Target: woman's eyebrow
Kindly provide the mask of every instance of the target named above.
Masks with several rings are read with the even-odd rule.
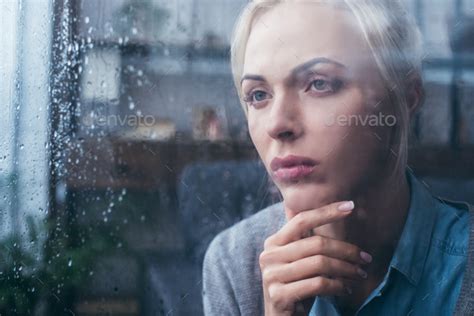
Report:
[[[289,76],[285,80],[285,84],[289,85],[302,73],[306,71],[315,65],[321,63],[332,64],[338,67],[343,68],[348,68],[344,64],[328,58],[324,57],[318,57],[312,59],[297,66],[292,70]],[[241,82],[241,86],[244,80],[267,81],[264,77],[260,75],[251,74],[247,74],[242,77]]]
[[[324,57],[318,57],[312,59],[297,66],[292,70],[289,76],[285,79],[285,83],[288,85],[292,85],[290,84],[295,81],[295,79],[303,73],[307,72],[310,68],[317,64],[323,63],[328,64],[332,64],[340,68],[348,69],[347,68],[344,64],[343,64],[334,60]]]
[[[262,81],[266,81],[266,79],[262,76],[258,75],[246,74],[248,75],[244,75],[241,80],[240,83],[242,86],[242,82],[245,80],[249,80]]]

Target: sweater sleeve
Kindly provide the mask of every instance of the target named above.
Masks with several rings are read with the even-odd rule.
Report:
[[[236,298],[230,271],[227,261],[229,258],[227,250],[223,245],[224,244],[221,240],[223,236],[220,234],[212,241],[207,250],[204,258],[202,275],[203,279],[202,288],[202,292],[204,315],[209,316],[220,315],[239,316],[240,312]]]

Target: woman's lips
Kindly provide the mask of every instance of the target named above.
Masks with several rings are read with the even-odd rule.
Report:
[[[282,181],[294,181],[304,177],[307,176],[312,173],[315,167],[316,166],[299,165],[297,166],[286,168],[281,168],[274,172],[273,174],[276,179]]]
[[[317,164],[317,162],[309,158],[305,157],[291,155],[283,158],[277,158],[273,159],[270,165],[275,180],[282,181],[295,181],[307,176],[311,174],[314,170]]]

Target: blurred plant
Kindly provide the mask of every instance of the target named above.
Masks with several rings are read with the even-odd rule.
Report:
[[[71,247],[68,235],[63,233],[57,234],[51,220],[44,222],[36,220],[32,217],[28,217],[27,221],[29,234],[28,239],[18,234],[13,233],[0,241],[0,315],[33,315],[38,311],[40,303],[46,303],[47,315],[55,315],[59,312],[63,313],[70,308],[71,302],[64,298],[64,294],[73,289],[78,289],[86,285],[90,271],[94,268],[94,263],[98,257],[114,250],[119,239],[114,235],[106,233],[109,228],[105,227],[95,227],[83,242],[81,246]],[[44,236],[50,234],[44,243]],[[42,250],[46,250],[43,255]]]
[[[40,291],[37,291],[38,284],[35,280],[35,272],[37,272],[37,261],[34,255],[28,251],[22,251],[21,246],[22,239],[19,236],[12,233],[0,242],[0,315],[16,314],[17,315],[31,315],[40,298]]]

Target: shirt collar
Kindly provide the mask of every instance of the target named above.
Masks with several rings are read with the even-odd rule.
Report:
[[[402,273],[413,285],[417,285],[421,278],[430,245],[437,205],[436,200],[426,188],[411,172],[407,171],[407,176],[410,188],[410,204],[405,224],[390,264],[390,267],[395,269]]]

